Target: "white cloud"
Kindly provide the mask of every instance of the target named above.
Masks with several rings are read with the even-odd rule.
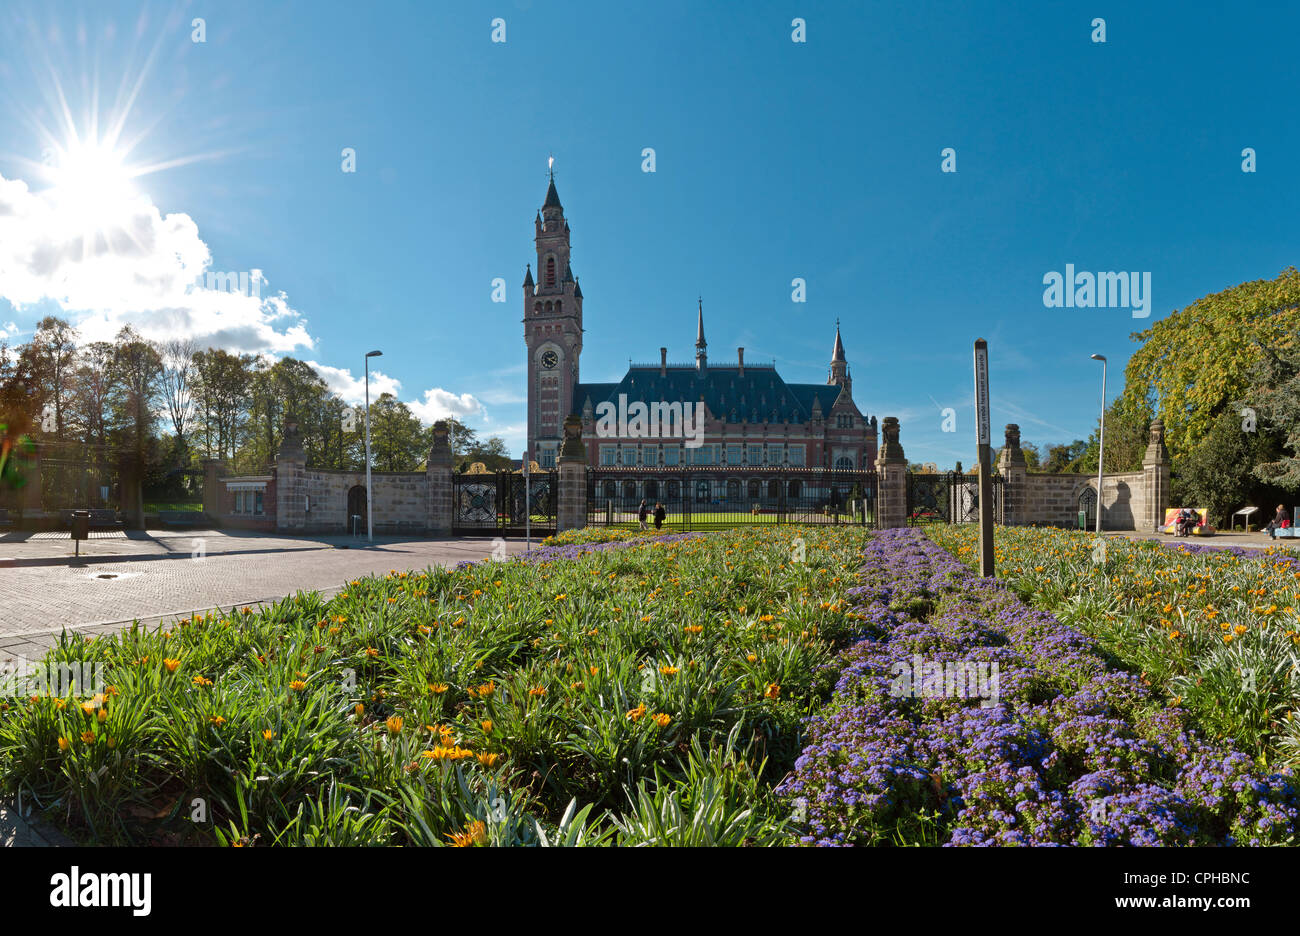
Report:
[[[262,271],[244,271],[245,292],[197,287],[196,280],[214,271],[212,255],[191,216],[181,213],[163,215],[147,196],[138,193],[115,204],[112,216],[89,224],[47,192],[33,193],[23,181],[0,178],[0,296],[20,310],[49,299],[59,304],[87,341],[109,340],[127,323],[149,339],[192,338],[199,347],[219,347],[231,351],[284,353],[315,346],[302,315],[291,307],[284,292],[262,296],[255,284]]]
[[[363,403],[365,398],[365,381],[364,374],[359,377],[353,375],[349,369],[330,366],[314,361],[306,361],[307,364],[317,371],[333,393],[348,403],[353,404]],[[377,370],[371,370],[370,375],[370,398],[372,402],[385,392],[400,398],[401,382]]]
[[[438,420],[453,417],[463,421],[471,417],[485,416],[486,412],[481,402],[470,393],[458,394],[439,388],[425,389],[422,401],[406,402],[412,411],[425,424],[430,424]]]
[[[0,323],[0,340],[6,340],[17,336],[22,333],[18,326],[13,321]]]

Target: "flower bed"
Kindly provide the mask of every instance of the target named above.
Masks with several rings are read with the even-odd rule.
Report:
[[[1210,745],[1184,727],[1179,711],[1164,707],[1137,675],[1111,670],[1093,639],[1024,604],[1003,585],[979,577],[916,530],[876,533],[867,544],[861,585],[849,591],[866,621],[864,638],[841,653],[842,672],[831,703],[810,720],[810,742],[781,789],[808,823],[804,843],[823,845],[906,844],[1025,845],[1282,844],[1294,840],[1300,800],[1290,775],[1257,772],[1249,758],[1224,745]],[[996,691],[978,698],[946,691],[956,683],[940,682],[938,692],[908,692],[899,675],[916,670],[918,661],[950,673],[959,666],[997,668]]]
[[[1089,634],[1133,671],[1140,673],[1170,704],[1185,708],[1211,737],[1231,738],[1244,750],[1268,763],[1300,765],[1300,557],[1298,553],[1272,547],[1264,550],[1220,549],[1200,544],[1173,544],[1108,537],[1099,544],[1094,536],[1079,532],[999,527],[996,532],[997,571],[1026,601]],[[951,526],[928,531],[931,538],[973,567],[977,563],[976,531]]]
[[[860,559],[861,531],[784,528],[547,547],[525,561],[486,562],[455,570],[403,572],[356,581],[331,599],[304,593],[253,614],[212,614],[179,620],[162,632],[139,627],[92,641],[67,636],[50,659],[103,664],[106,686],[98,695],[0,699],[0,784],[88,841],[260,844],[777,844],[793,841],[789,811],[772,789],[803,747],[802,720],[828,697],[834,679],[825,669],[857,625],[841,598]]]

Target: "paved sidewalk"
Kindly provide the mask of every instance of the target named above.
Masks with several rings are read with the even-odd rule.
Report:
[[[1263,549],[1271,546],[1300,552],[1300,539],[1292,538],[1271,539],[1266,532],[1254,531],[1248,534],[1239,529],[1233,532],[1219,531],[1215,535],[1206,537],[1198,536],[1177,537],[1173,535],[1153,532],[1123,531],[1119,532],[1103,531],[1104,536],[1118,536],[1133,539],[1144,539],[1177,544],[1198,545],[1217,548],[1234,547],[1249,549]]]
[[[345,536],[291,538],[244,532],[215,531],[153,532],[101,536],[82,544],[90,552],[79,561],[71,559],[70,541],[0,539],[0,553],[16,561],[0,570],[0,656],[40,657],[65,628],[91,634],[111,632],[134,620],[151,624],[200,611],[274,601],[296,592],[317,590],[330,596],[356,577],[395,570],[422,569],[490,558],[494,546],[491,538],[420,539],[376,538],[373,545]],[[525,552],[523,540],[506,540],[507,555]]]

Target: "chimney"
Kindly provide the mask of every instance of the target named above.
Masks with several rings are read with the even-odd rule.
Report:
[[[738,347],[739,372],[739,376],[744,377],[744,347]]]
[[[661,354],[660,375],[662,377],[666,376],[667,363],[666,365],[667,347],[661,347],[660,350]]]

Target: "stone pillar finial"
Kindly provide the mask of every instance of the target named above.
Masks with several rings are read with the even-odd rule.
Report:
[[[1165,426],[1163,420],[1157,418],[1151,422],[1149,429],[1149,444],[1143,460],[1143,465],[1157,465],[1162,464],[1166,465],[1170,463],[1170,459],[1165,443]]]
[[[453,459],[453,455],[450,444],[450,429],[448,421],[442,420],[434,423],[432,434],[432,442],[427,464],[429,466],[451,466]]]
[[[575,458],[585,461],[586,456],[585,445],[582,439],[582,419],[576,415],[570,415],[565,418],[563,426],[564,438],[560,453],[561,458]]]
[[[276,456],[276,461],[305,461],[305,454],[302,447],[302,437],[296,417],[290,417],[285,421],[281,444]]]

